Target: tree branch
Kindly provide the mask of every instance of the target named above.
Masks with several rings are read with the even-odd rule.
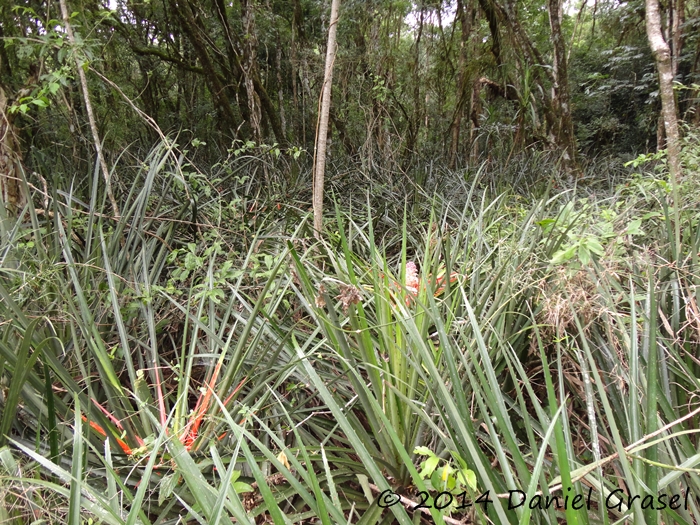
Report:
[[[99,163],[101,167],[106,186],[106,192],[111,204],[113,213],[116,219],[120,217],[118,206],[113,194],[112,190],[109,170],[105,161],[90,98],[85,72],[81,63],[76,53],[77,48],[74,34],[70,22],[68,11],[66,4],[66,0],[59,1],[67,37],[69,42],[73,48],[74,58],[81,85],[89,123],[94,142]]]
[[[134,53],[143,56],[149,55],[157,57],[164,61],[172,63],[176,65],[181,69],[203,75],[205,72],[203,68],[187,64],[179,58],[174,57],[163,51],[157,48],[151,47],[143,47],[133,43],[129,43],[130,47]]]

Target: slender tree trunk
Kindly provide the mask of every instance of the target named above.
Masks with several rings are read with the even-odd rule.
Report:
[[[367,135],[366,145],[367,145],[369,165],[374,164],[375,154],[378,159],[383,160],[382,155],[385,150],[388,139],[384,123],[385,115],[384,105],[379,96],[372,89],[372,103],[369,124],[370,129]],[[377,82],[381,79],[385,79],[385,65],[383,59],[386,55],[378,50],[382,50],[381,31],[382,19],[375,17],[372,21],[370,29],[370,49],[375,50],[376,56],[373,57],[372,72],[368,67],[369,77],[373,85],[377,88]]]
[[[681,171],[679,157],[679,133],[678,120],[673,89],[673,69],[670,49],[662,34],[660,12],[658,0],[646,0],[646,23],[648,40],[655,59],[659,76],[659,88],[662,104],[662,114],[668,149],[668,157],[671,174],[674,178],[680,177]]]
[[[576,148],[571,111],[565,43],[561,30],[562,10],[562,0],[548,0],[548,9],[554,52],[553,66],[555,81],[553,86],[552,105],[558,117],[555,132],[557,145],[561,150],[564,169],[570,174],[576,169]]]
[[[545,117],[547,124],[547,141],[551,147],[561,151],[565,169],[570,172],[576,171],[575,158],[576,151],[569,98],[565,45],[561,30],[562,7],[561,0],[547,0],[547,4],[555,56],[551,68],[541,67],[546,61],[520,23],[514,9],[513,2],[501,4],[496,0],[487,0],[498,16],[498,20],[508,31],[512,45],[519,50],[524,62],[517,61],[516,65],[524,75],[524,66],[528,66],[532,74],[532,81],[536,83],[538,89],[530,91],[538,93],[545,108]],[[548,81],[555,88],[549,91],[545,88]]]
[[[659,89],[662,105],[662,113],[666,135],[668,164],[669,165],[674,205],[676,246],[680,246],[680,228],[678,210],[680,203],[678,194],[677,183],[681,176],[679,127],[673,88],[673,66],[669,46],[662,34],[660,9],[658,0],[646,0],[646,25],[648,40],[655,59],[659,77]]]
[[[414,46],[413,79],[414,88],[413,99],[414,108],[413,109],[413,115],[412,132],[409,131],[409,136],[407,142],[407,151],[408,155],[415,155],[415,151],[419,142],[421,130],[421,121],[423,120],[421,98],[421,83],[420,79],[421,65],[421,55],[420,48],[424,25],[425,13],[426,7],[421,1],[420,16]]]
[[[336,53],[336,37],[340,0],[332,0],[327,46],[325,69],[321,98],[319,121],[316,137],[316,142],[314,158],[313,191],[314,228],[316,238],[320,239],[322,231],[325,163],[331,96],[333,69]]]
[[[286,129],[286,120],[284,106],[284,92],[283,87],[282,64],[282,44],[279,31],[276,36],[277,43],[276,60],[276,75],[278,96],[279,114],[281,128],[282,134],[286,137],[287,134]]]
[[[118,207],[112,191],[110,174],[104,157],[91,102],[85,72],[76,52],[77,52],[76,41],[71,27],[69,13],[66,4],[66,0],[59,1],[65,28],[69,43],[73,46],[76,67],[79,77],[90,128],[93,138],[98,159],[103,175],[105,182],[107,195],[112,207],[113,214],[117,219],[120,215]]]
[[[263,136],[261,128],[262,119],[261,106],[260,100],[253,80],[256,76],[257,60],[257,37],[255,25],[255,19],[254,6],[249,4],[248,0],[241,0],[241,17],[244,34],[244,45],[242,61],[243,75],[244,83],[249,104],[250,124],[255,138],[257,142],[261,142]]]
[[[682,51],[684,41],[683,32],[683,27],[685,20],[685,0],[675,0],[671,2],[671,11],[672,21],[670,30],[671,32],[671,47],[673,72],[674,76],[678,74],[678,67]]]
[[[247,122],[251,122],[251,116],[249,110],[249,99],[247,90],[240,89],[244,82],[242,69],[239,64],[239,59],[237,49],[242,47],[236,43],[240,41],[235,38],[234,34],[230,27],[226,13],[226,6],[223,0],[213,0],[213,5],[226,38],[224,39],[228,61],[228,66],[229,72],[224,72],[225,77],[233,80],[228,84],[233,86],[232,94],[237,103],[243,121]]]
[[[467,97],[468,75],[467,63],[468,65],[467,49],[471,31],[471,5],[469,0],[466,9],[463,0],[457,0],[457,16],[460,22],[461,34],[459,64],[459,68],[457,80],[457,100],[451,128],[451,142],[449,154],[449,169],[455,169],[457,156],[458,155],[462,116]]]
[[[665,132],[664,119],[662,115],[657,118],[657,130],[656,134],[657,140],[657,150],[665,149],[666,145],[666,136]]]
[[[482,83],[477,79],[472,85],[470,103],[470,121],[469,142],[470,146],[469,157],[469,163],[473,165],[478,162],[480,153],[479,149],[478,136],[477,134],[480,126],[479,117],[481,113],[481,102],[480,95]]]
[[[303,48],[303,42],[304,36],[302,20],[303,15],[300,0],[294,0],[294,5],[291,28],[290,58],[292,89],[292,96],[294,112],[295,133],[299,144],[306,145],[306,133],[304,103],[304,84],[300,79],[300,73],[303,78],[304,73],[304,69],[301,65],[301,60],[299,57],[298,49]]]

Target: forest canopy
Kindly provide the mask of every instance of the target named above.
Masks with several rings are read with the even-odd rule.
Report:
[[[330,157],[406,171],[428,159],[443,159],[451,167],[466,167],[497,155],[511,156],[527,150],[555,151],[574,160],[613,155],[626,159],[664,147],[657,73],[645,30],[645,10],[643,1],[562,2],[558,1],[463,0],[448,2],[364,1],[341,2],[330,119]],[[251,148],[277,147],[291,155],[313,151],[324,65],[329,2],[296,0],[191,1],[171,0],[138,2],[117,0],[110,3],[75,2],[69,6],[77,43],[69,43],[56,2],[3,3],[0,9],[3,44],[0,62],[5,111],[16,131],[19,151],[29,169],[38,171],[48,155],[66,169],[91,165],[90,135],[74,63],[75,57],[86,71],[99,134],[111,162],[131,144],[145,149],[160,139],[155,124],[165,134],[198,144],[211,164],[235,144]],[[672,51],[679,115],[689,123],[698,123],[697,89],[700,60],[700,6],[683,0],[664,7],[663,23]]]

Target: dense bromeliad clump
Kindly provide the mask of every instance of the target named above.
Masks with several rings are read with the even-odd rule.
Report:
[[[197,187],[184,185],[172,144],[162,143],[132,176],[134,190],[120,203],[121,217],[110,218],[97,191],[88,204],[61,188],[14,221],[3,221],[0,284],[2,405],[0,463],[3,522],[138,523],[414,523],[418,517],[435,522],[590,522],[627,517],[653,519],[640,498],[628,503],[627,495],[700,493],[696,480],[696,430],[700,415],[693,394],[699,386],[698,219],[692,200],[699,187],[693,174],[682,183],[686,203],[671,211],[668,186],[642,164],[640,174],[607,194],[583,187],[526,198],[508,190],[493,194],[486,174],[465,183],[458,171],[444,189],[460,199],[414,192],[390,200],[377,187],[335,207],[335,217],[326,217],[326,236],[316,241],[307,210],[259,191],[253,200],[244,166],[227,192],[200,176]],[[584,509],[515,506],[509,496],[520,490],[527,501],[564,495],[569,488],[591,501]],[[663,522],[694,522],[700,513],[694,496],[685,508],[654,510]],[[681,220],[681,244],[674,242],[674,213]],[[195,218],[187,195],[199,202]]]

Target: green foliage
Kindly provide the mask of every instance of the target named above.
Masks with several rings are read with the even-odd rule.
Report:
[[[667,150],[661,149],[655,153],[641,154],[636,158],[632,160],[625,163],[625,167],[630,166],[637,168],[642,165],[652,162],[658,161],[666,159]]]
[[[700,160],[697,131],[688,125],[683,141],[684,176],[672,207],[663,150],[652,154],[657,122],[655,78],[637,3],[596,3],[597,15],[565,16],[577,133],[584,152],[621,154],[636,175],[603,156],[578,180],[557,170],[558,152],[548,151],[552,124],[548,119],[550,32],[545,3],[522,4],[513,15],[544,64],[530,60],[501,19],[502,55],[493,57],[491,28],[474,3],[468,35],[441,3],[346,2],[341,13],[328,183],[339,200],[323,240],[315,240],[307,214],[318,90],[322,84],[325,20],[322,2],[222,3],[224,13],[204,17],[199,5],[159,3],[118,3],[115,13],[89,9],[71,14],[78,44],[68,47],[59,23],[44,8],[0,8],[4,39],[2,87],[9,97],[8,116],[27,150],[23,183],[31,201],[18,219],[0,206],[0,446],[0,517],[2,523],[168,524],[177,522],[370,524],[460,521],[479,523],[692,523],[700,521],[698,504],[649,516],[639,501],[606,510],[606,500],[623,485],[628,493],[700,491],[696,399],[700,374],[697,358]],[[114,218],[107,207],[72,72],[75,53],[84,67],[122,215]],[[548,498],[591,490],[591,509],[509,507],[509,491]],[[680,107],[691,116],[696,86],[678,91]],[[403,495],[390,509],[379,496],[387,491]],[[456,132],[455,171],[444,167]],[[682,56],[679,72],[693,76],[690,56]]]
[[[0,451],[9,469],[0,477],[0,491],[33,486],[35,496],[57,502],[51,519],[122,524],[153,523],[178,516],[213,521],[250,523],[258,517],[299,523],[314,516],[326,523],[413,522],[404,504],[384,509],[377,504],[382,490],[401,492],[411,502],[427,494],[428,517],[438,524],[445,517],[478,521],[571,523],[596,519],[595,510],[510,509],[502,495],[518,489],[532,499],[538,493],[558,495],[562,485],[592,496],[599,506],[615,488],[618,471],[635,494],[656,482],[661,492],[698,489],[689,473],[700,461],[686,432],[694,432],[696,415],[687,403],[697,387],[696,362],[687,353],[695,342],[685,311],[678,306],[691,300],[697,239],[686,234],[677,271],[669,268],[669,216],[654,205],[667,199],[669,190],[647,176],[622,186],[610,200],[564,194],[536,201],[479,191],[479,182],[461,188],[465,199],[459,209],[440,199],[417,199],[409,219],[401,202],[383,202],[399,219],[385,227],[369,210],[349,214],[339,205],[330,242],[312,244],[305,215],[300,222],[279,220],[287,210],[272,203],[257,202],[259,210],[269,208],[250,228],[245,195],[237,195],[232,208],[219,201],[212,187],[208,204],[200,206],[198,223],[219,225],[194,236],[178,217],[189,217],[186,195],[205,203],[207,179],[189,165],[186,176],[164,145],[142,163],[140,188],[122,206],[124,217],[106,221],[101,213],[85,214],[76,199],[54,200],[51,220],[30,211],[29,223],[3,230],[1,373],[14,411],[4,409],[0,420],[13,448]],[[641,523],[641,508],[609,511],[615,520],[631,511]],[[678,210],[683,219],[693,221],[692,206]],[[99,210],[99,191],[85,210]],[[683,514],[687,523],[697,516],[697,508]],[[133,484],[131,471],[139,467],[139,485]],[[674,424],[658,436],[652,429]],[[647,313],[661,309],[658,321]]]
[[[72,72],[72,65],[66,61],[67,44],[64,38],[64,33],[59,24],[56,20],[49,20],[48,25],[51,29],[32,38],[21,37],[9,38],[5,39],[5,47],[17,47],[16,52],[19,58],[27,60],[39,60],[48,65],[48,71],[39,76],[37,83],[27,95],[18,97],[8,109],[10,114],[17,113],[25,114],[34,106],[38,108],[47,108],[60,89],[68,86],[73,78]],[[35,15],[31,9],[25,8],[24,13],[30,12]]]
[[[427,457],[421,464],[421,470],[419,474],[421,478],[430,480],[432,490],[437,491],[449,491],[457,494],[461,493],[464,488],[469,488],[472,493],[476,491],[477,487],[475,474],[471,469],[455,467],[451,462],[443,460],[439,457],[427,447],[421,446],[412,451],[416,454]],[[466,464],[457,454],[458,464]],[[457,506],[456,501],[453,505]]]
[[[618,200],[612,208],[604,205],[590,205],[587,198],[567,203],[561,210],[556,219],[548,218],[537,223],[546,235],[555,232],[561,235],[566,235],[567,239],[553,255],[549,263],[559,265],[575,259],[580,265],[571,267],[575,269],[587,266],[596,261],[607,251],[608,260],[617,261],[626,254],[630,242],[637,236],[643,236],[644,232],[641,228],[643,221],[659,217],[659,214],[646,214],[641,217],[630,217],[623,208],[625,202]]]

